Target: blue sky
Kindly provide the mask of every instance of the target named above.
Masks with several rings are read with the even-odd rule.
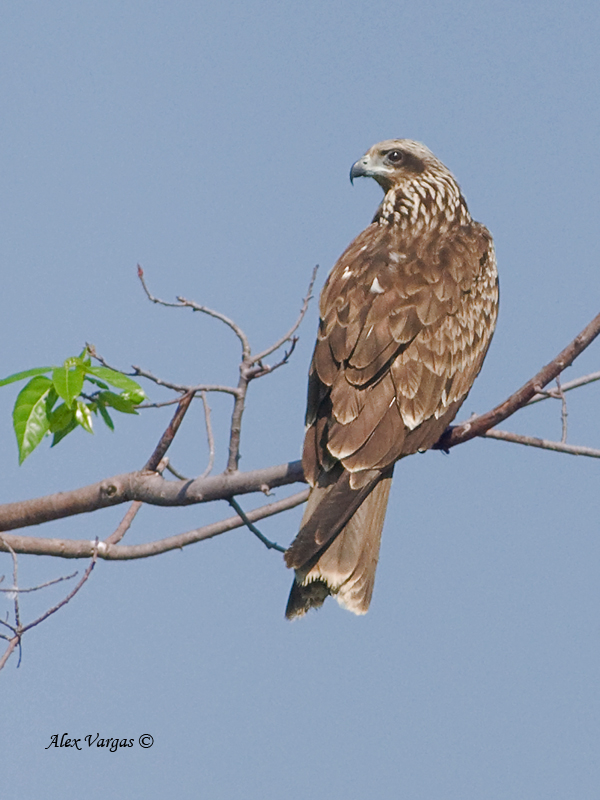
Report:
[[[348,168],[373,142],[403,136],[424,141],[456,174],[474,214],[495,236],[501,283],[501,316],[485,367],[461,412],[463,418],[501,401],[562,349],[599,310],[598,247],[600,148],[598,98],[600,13],[596,3],[290,2],[63,2],[6,4],[0,16],[0,218],[2,374],[65,359],[89,341],[114,365],[138,364],[174,382],[236,382],[237,341],[214,321],[148,304],[136,280],[135,265],[142,263],[152,292],[168,299],[180,294],[218,309],[244,326],[257,352],[279,337],[296,317],[314,264],[321,264],[318,289],[341,251],[369,222],[381,195],[374,182],[348,183]],[[490,441],[476,441],[444,454],[416,455],[397,466],[373,603],[365,619],[346,614],[333,603],[294,625],[282,619],[291,577],[278,555],[241,530],[160,558],[123,564],[101,563],[76,600],[25,638],[22,665],[3,670],[4,698],[0,734],[14,798],[101,798],[111,791],[127,797],[292,798],[326,792],[330,798],[401,797],[408,800],[596,797],[598,787],[600,622],[597,462]],[[10,418],[15,391],[0,391],[1,502],[75,487],[142,466],[167,422],[168,409],[118,421],[118,434],[77,432],[53,451],[43,444],[19,469]],[[306,375],[318,318],[313,302],[291,364],[252,386],[242,439],[243,469],[295,460],[301,450]],[[224,502],[215,508],[144,509],[128,536],[131,543],[170,535],[231,513]],[[155,737],[153,749],[116,752],[44,749],[54,732],[76,736]],[[171,453],[174,465],[190,476],[202,472],[207,458],[200,409],[192,410]],[[583,388],[569,401],[569,442],[600,447],[596,388]],[[92,539],[112,532],[123,509],[46,525],[44,535]],[[549,402],[523,412],[504,428],[560,439],[560,408]],[[19,569],[23,586],[73,572],[74,562],[22,557]],[[229,401],[213,397],[218,470],[225,465]],[[298,510],[263,523],[263,532],[285,544],[292,540],[301,514]],[[60,586],[23,600],[24,617],[33,617],[65,593]],[[568,379],[600,368],[597,343],[565,374]],[[10,576],[10,559],[1,556],[0,573]]]

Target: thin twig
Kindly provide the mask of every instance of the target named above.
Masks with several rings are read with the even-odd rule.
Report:
[[[249,381],[258,378],[262,377],[273,372],[277,369],[287,364],[295,348],[298,341],[298,337],[292,337],[290,348],[284,354],[283,358],[278,362],[272,365],[265,365],[260,361],[256,362],[253,367],[246,371],[246,376]]]
[[[102,356],[97,353],[95,348],[91,343],[86,343],[86,347],[93,358],[97,360],[100,364],[116,372],[132,377],[141,377],[151,381],[160,386],[183,394],[191,392],[195,393],[206,392],[217,392],[230,394],[236,396],[238,392],[236,388],[223,385],[201,384],[193,386],[174,383],[167,381],[156,376],[152,373],[136,365],[132,365],[132,372],[127,372],[112,365]],[[172,404],[179,402],[179,397],[172,400],[154,404],[148,403],[141,404],[135,408],[159,407]]]
[[[4,667],[15,648],[19,647],[19,657],[16,668],[20,667],[22,654],[21,645],[23,634],[42,622],[71,600],[87,580],[97,560],[97,548],[98,540],[96,539],[93,556],[90,564],[77,586],[61,601],[32,622],[25,625],[21,625],[18,601],[18,593],[15,596],[15,627],[4,624],[11,629],[14,635],[10,640],[7,649],[0,660],[0,671]],[[13,577],[15,589],[18,591],[17,557],[9,543],[0,537],[3,543],[9,550],[13,558],[14,570]],[[61,578],[44,585],[50,585],[68,578]],[[40,586],[35,588],[44,588]]]
[[[201,384],[196,386],[190,386],[169,382],[157,377],[150,372],[139,367],[140,366],[132,365],[132,373],[126,373],[136,377],[142,377],[147,379],[162,387],[182,393],[218,392],[230,394],[234,396],[238,395],[238,389],[224,385]]]
[[[172,474],[178,479],[182,481],[189,481],[190,479],[175,469],[169,461],[166,466],[166,470]]]
[[[600,380],[600,371],[598,371],[562,384],[562,391],[567,392],[580,387],[591,383]],[[551,391],[544,391],[534,396],[526,405],[531,405],[540,402],[549,398],[555,398],[556,394]]]
[[[21,594],[28,593],[40,590],[67,580],[73,579],[78,573],[77,571],[70,575],[61,577],[56,579],[50,580],[42,584],[32,587],[23,589],[19,588],[0,589],[0,592],[7,593],[17,592]]]
[[[500,430],[494,428],[481,434],[482,437],[506,441],[539,448],[579,456],[585,456],[595,458],[600,458],[600,450],[583,446],[576,446],[530,436],[522,435]]]
[[[190,308],[194,311],[200,312],[212,317],[222,322],[230,328],[236,335],[241,342],[243,357],[250,356],[250,346],[247,337],[241,328],[232,320],[222,313],[179,296],[176,303],[165,301],[152,295],[149,290],[145,281],[143,268],[138,264],[137,269],[137,273],[143,288],[149,300],[154,303],[168,307],[183,308]]]
[[[284,553],[287,548],[281,546],[265,537],[254,524],[250,521],[241,507],[234,498],[230,498],[228,501],[231,507],[235,510],[246,526],[268,549],[274,549]]]
[[[162,305],[168,307],[181,307],[181,303],[177,302],[171,302],[162,300],[152,295],[149,290],[146,283],[144,275],[144,271],[142,267],[138,263],[137,268],[137,276],[140,281],[144,291],[148,299],[153,303]]]
[[[190,308],[194,311],[202,313],[212,317],[222,322],[230,328],[237,336],[242,346],[242,354],[243,358],[249,357],[251,352],[250,344],[246,335],[242,329],[232,320],[222,313],[187,299],[179,295],[177,298],[182,307],[186,307]]]
[[[130,376],[134,375],[133,371],[129,373],[108,363],[106,359],[102,356],[98,354],[94,345],[88,342],[86,342],[85,346],[90,356],[99,362],[103,366],[116,372],[124,374]]]
[[[209,454],[208,465],[200,477],[203,478],[207,477],[213,469],[215,456],[215,444],[211,421],[211,410],[208,404],[205,391],[200,394],[203,405],[206,431]]]
[[[223,314],[207,307],[178,296],[176,303],[165,301],[152,295],[149,290],[146,283],[142,267],[138,263],[137,270],[137,274],[146,295],[151,302],[168,307],[183,308],[190,308],[194,311],[200,312],[219,320],[229,327],[236,335],[241,342],[243,357],[250,356],[250,346],[247,337],[240,327],[232,320]]]
[[[21,627],[20,632],[21,635],[44,621],[50,616],[55,613],[72,599],[82,587],[88,579],[96,564],[98,556],[98,541],[96,538],[92,558],[89,565],[81,579],[71,592],[62,600],[31,623]]]
[[[131,526],[137,514],[143,505],[142,501],[133,501],[114,532],[104,540],[106,543],[115,544],[122,540],[122,539]],[[157,474],[162,474],[164,470],[168,465],[168,458],[164,457],[156,470]]]
[[[180,398],[176,397],[170,400],[159,402],[149,402],[136,405],[136,410],[144,409],[157,408],[161,408],[177,404]]]
[[[2,670],[15,648],[20,645],[20,635],[15,635],[9,640],[9,644],[4,654],[0,659],[0,670]],[[19,661],[20,664],[20,658]]]
[[[314,285],[319,267],[316,265],[313,270],[306,295],[304,297],[300,313],[296,321],[289,331],[274,344],[252,358],[251,364],[259,363],[272,353],[280,348],[289,341],[292,340],[293,335],[299,327],[303,319],[307,312],[312,295]]]

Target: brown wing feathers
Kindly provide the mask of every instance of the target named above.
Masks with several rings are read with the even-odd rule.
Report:
[[[306,476],[313,487],[298,535],[286,554],[286,563],[297,571],[286,613],[288,617],[303,615],[309,607],[321,605],[328,594],[334,594],[340,603],[356,613],[365,613],[370,602],[393,465],[400,457],[433,446],[457,412],[480,368],[496,322],[497,286],[492,240],[484,227],[472,222],[453,177],[426,148],[406,139],[377,144],[352,170],[357,175],[370,175],[380,182],[387,194],[373,223],[346,249],[327,280],[320,299],[321,320],[309,378],[306,439],[302,458]],[[407,153],[399,168],[389,169],[395,152]],[[426,192],[416,180],[438,186]]]

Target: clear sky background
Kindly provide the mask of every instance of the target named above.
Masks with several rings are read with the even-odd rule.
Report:
[[[149,304],[136,281],[135,264],[143,264],[152,291],[171,300],[178,293],[221,310],[243,325],[257,351],[278,338],[295,320],[314,264],[321,264],[318,287],[345,246],[368,224],[381,196],[374,182],[348,183],[349,166],[373,143],[394,136],[424,141],[457,175],[473,213],[495,236],[501,280],[501,318],[484,368],[460,415],[483,412],[507,396],[558,353],[600,309],[598,246],[600,163],[600,11],[596,2],[228,2],[55,2],[4,3],[0,13],[0,261],[2,273],[0,374],[63,360],[89,341],[114,365],[138,364],[176,383],[236,382],[239,352],[236,339],[215,321]],[[282,618],[291,579],[280,558],[243,529],[153,560],[100,564],[76,600],[25,638],[21,667],[13,659],[1,674],[3,798],[195,798],[261,800],[308,797],[431,800],[596,799],[600,784],[600,560],[598,462],[490,441],[475,441],[451,451],[411,457],[398,466],[386,523],[374,599],[368,616],[358,619],[333,603],[293,625]],[[19,469],[10,418],[15,386],[0,389],[1,495],[2,502],[68,489],[143,465],[170,417],[169,409],[118,419],[118,436],[99,428],[94,438],[79,430],[52,452],[45,442]],[[242,442],[243,469],[280,463],[300,457],[306,377],[318,317],[313,303],[291,364],[252,386]],[[224,502],[213,508],[142,510],[127,538],[131,543],[169,536],[231,513]],[[191,412],[170,455],[175,466],[190,476],[203,472],[207,455],[199,406]],[[598,392],[592,385],[570,397],[569,442],[599,447]],[[116,752],[45,749],[53,734],[129,738],[150,732],[156,744]],[[90,539],[108,536],[124,512],[122,507],[45,526],[37,534]],[[504,424],[507,429],[560,439],[560,406],[547,401]],[[19,571],[23,587],[83,568],[85,564],[22,556]],[[230,401],[212,396],[220,469],[224,467]],[[285,545],[294,537],[300,509],[262,524],[265,533]],[[64,595],[64,585],[22,599],[23,617],[28,620]],[[565,375],[569,379],[600,368],[598,343]],[[11,579],[11,559],[0,556],[0,573]],[[149,386],[155,401],[167,395]]]

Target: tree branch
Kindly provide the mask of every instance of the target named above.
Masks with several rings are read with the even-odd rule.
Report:
[[[573,380],[566,383],[562,384],[561,388],[563,393],[600,380],[600,371],[597,371]],[[550,390],[536,395],[529,401],[527,405],[531,405],[551,398],[554,399],[560,399],[558,394]]]
[[[449,427],[442,436],[434,448],[445,450],[479,436],[509,417],[532,400],[548,383],[554,379],[582,353],[600,333],[600,314],[598,314],[574,340],[565,348],[548,364],[531,379],[506,400],[487,413],[470,419],[458,425]]]
[[[600,450],[584,446],[569,445],[563,442],[558,442],[514,433],[495,429],[491,429],[481,435],[484,437],[540,448],[579,456],[584,456],[596,458],[600,458]]]
[[[153,542],[135,545],[123,545],[84,540],[65,540],[3,534],[0,544],[0,550],[12,548],[15,552],[36,555],[46,555],[65,558],[90,558],[97,550],[97,557],[107,560],[129,560],[150,557],[198,542],[246,525],[247,521],[254,522],[267,517],[278,514],[297,506],[306,501],[310,490],[306,489],[296,494],[245,513],[246,520],[236,516],[183,533]]]
[[[250,356],[250,346],[246,335],[242,329],[232,320],[227,317],[223,314],[207,307],[179,296],[176,303],[165,301],[153,296],[150,292],[145,281],[143,268],[138,264],[137,270],[139,278],[145,293],[150,301],[167,307],[184,308],[190,308],[194,311],[200,312],[212,317],[222,322],[230,328],[237,336],[242,346],[242,351],[243,357]]]
[[[297,461],[247,472],[224,473],[220,475],[183,481],[168,481],[155,473],[134,472],[118,475],[78,489],[14,503],[0,505],[0,531],[12,530],[97,510],[137,500],[151,505],[168,506],[184,506],[225,499],[235,495],[263,491],[296,482],[304,482],[304,477],[301,462]],[[4,549],[0,540],[0,550]]]
[[[251,364],[255,364],[259,363],[274,352],[293,339],[293,335],[299,327],[308,309],[309,304],[312,297],[312,293],[318,270],[318,264],[313,269],[307,292],[304,298],[300,313],[296,321],[289,331],[274,344],[252,358]]]
[[[296,461],[248,472],[230,471],[217,476],[202,477],[191,480],[168,481],[154,472],[134,472],[115,476],[85,487],[44,497],[0,506],[0,531],[12,530],[132,501],[164,506],[183,506],[223,499],[228,500],[236,495],[262,491],[304,480],[301,462]],[[558,356],[522,387],[492,411],[448,429],[436,445],[436,449],[447,449],[477,436],[484,436],[494,426],[534,399],[538,399],[544,386],[558,375],[600,334],[600,313]],[[109,542],[99,556],[103,558],[139,558],[181,546],[244,524],[238,517],[190,533],[187,540],[185,534],[148,545],[137,545],[131,550]],[[0,538],[0,550],[7,550],[68,557],[90,557],[90,542],[10,536],[5,538],[5,545]],[[577,448],[563,443],[561,447],[553,446],[555,450],[576,454],[594,455],[592,448]],[[590,376],[563,385],[563,391],[590,381]],[[286,500],[270,506],[280,510],[289,507]],[[489,438],[508,438],[504,433],[489,433]],[[258,510],[247,515],[250,520],[261,518]]]

